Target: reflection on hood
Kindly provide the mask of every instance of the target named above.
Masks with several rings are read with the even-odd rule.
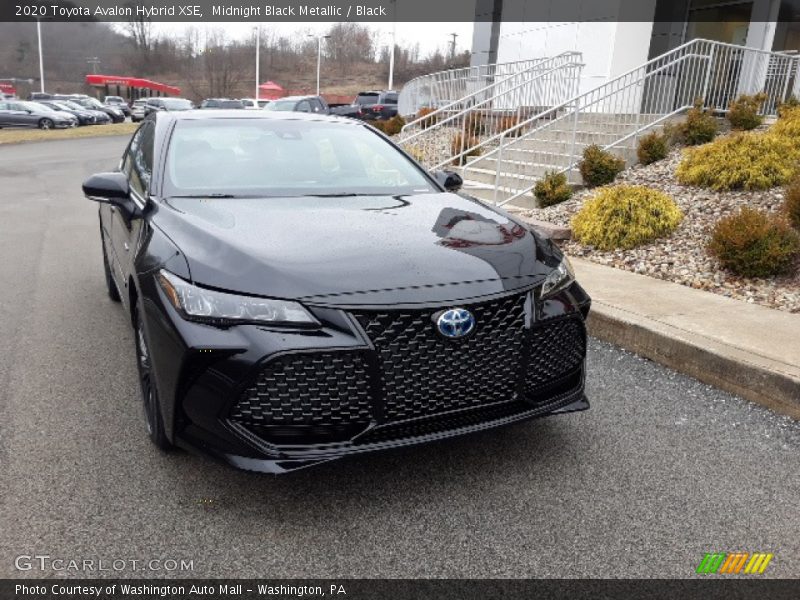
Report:
[[[452,208],[443,208],[432,230],[440,238],[439,245],[480,258],[493,266],[500,278],[517,276],[521,273],[530,273],[535,271],[536,253],[530,251],[531,240],[525,228],[511,221],[500,223],[495,220],[479,214]]]

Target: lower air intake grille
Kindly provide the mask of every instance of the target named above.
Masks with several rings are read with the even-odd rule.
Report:
[[[337,352],[300,354],[283,356],[269,362],[259,374],[256,381],[244,391],[229,418],[240,423],[261,426],[304,425],[323,426],[369,424],[371,417],[371,400],[366,360],[360,353]]]

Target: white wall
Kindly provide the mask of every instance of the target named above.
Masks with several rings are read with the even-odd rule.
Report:
[[[556,21],[560,10],[564,10],[564,0],[538,0],[534,3],[524,0],[504,0],[503,15],[498,46],[498,63],[554,55],[567,51],[580,51],[583,55],[584,68],[580,88],[581,93],[587,91],[606,81],[647,61],[653,21],[621,22],[617,20],[622,6],[627,11],[627,4],[633,0],[576,0],[569,2],[569,16],[575,17],[575,1],[579,4],[579,15],[586,20],[579,22]],[[656,0],[635,0],[640,5],[651,5],[654,13]],[[531,21],[527,17],[540,19],[545,16],[553,21]]]

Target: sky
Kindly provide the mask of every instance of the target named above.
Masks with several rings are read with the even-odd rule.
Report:
[[[435,23],[414,23],[396,23],[396,38],[399,45],[409,47],[419,42],[421,57],[440,49],[444,52],[449,52],[452,33],[457,33],[456,46],[456,53],[471,49],[473,22]],[[187,27],[194,27],[198,29],[209,28],[222,28],[233,39],[251,38],[254,25],[252,22],[198,23],[158,22],[154,25],[160,34],[180,36]],[[331,27],[334,23],[263,23],[262,27],[291,34],[300,34],[308,32],[315,34],[322,34]],[[379,35],[378,46],[387,45],[391,42],[392,23],[368,24]]]

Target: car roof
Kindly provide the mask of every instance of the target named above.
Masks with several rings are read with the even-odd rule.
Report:
[[[289,96],[278,98],[273,101],[297,101],[314,98],[319,98],[318,96],[312,95],[297,95],[293,96]]]
[[[362,122],[344,117],[324,115],[313,113],[270,111],[236,111],[210,109],[206,110],[199,110],[175,112],[164,112],[152,113],[158,121],[170,119],[175,121],[184,120],[258,119],[287,121],[291,120],[320,121],[349,125],[364,126]]]

